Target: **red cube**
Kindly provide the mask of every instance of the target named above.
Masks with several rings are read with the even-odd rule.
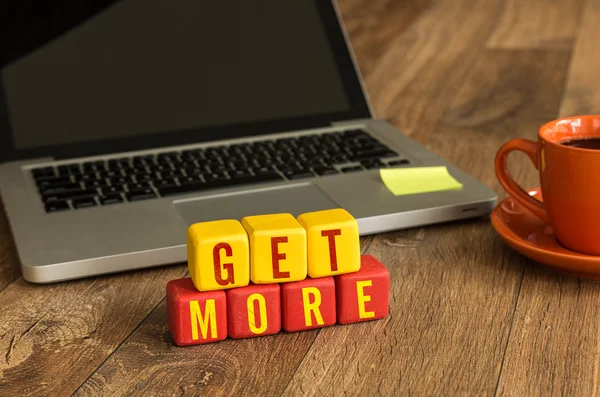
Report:
[[[250,284],[249,286],[238,288],[230,289],[226,291],[227,303],[228,333],[231,338],[247,338],[275,334],[281,331],[281,309],[280,288],[279,284]]]
[[[323,278],[310,278],[300,281],[281,284],[282,326],[288,332],[292,332],[324,327],[333,325],[336,321],[336,307],[335,284],[333,277],[325,277]]]
[[[346,324],[379,319],[387,316],[389,305],[390,277],[389,272],[385,266],[372,256],[364,254],[361,258],[361,267],[358,272],[345,274],[337,276],[335,281],[337,298],[337,321],[341,324]]]
[[[166,292],[168,327],[174,341],[179,346],[194,345],[208,343],[223,340],[228,336],[227,331],[226,295],[224,291],[198,292],[190,278],[170,280],[167,285]]]

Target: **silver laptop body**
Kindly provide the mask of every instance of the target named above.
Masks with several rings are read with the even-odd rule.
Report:
[[[47,143],[49,133],[40,135],[45,144],[27,146],[27,126],[35,110],[35,101],[19,100],[19,83],[31,95],[32,90],[43,97],[53,84],[26,85],[32,75],[49,80],[48,75],[39,77],[41,63],[48,69],[65,65],[59,55],[79,44],[102,43],[104,34],[127,41],[134,26],[161,26],[150,22],[158,16],[185,27],[185,16],[202,6],[190,1],[181,6],[190,10],[165,11],[167,2],[126,0],[111,6],[42,48],[15,60],[4,68],[0,97],[7,122],[1,133],[0,192],[21,262],[23,277],[30,282],[46,283],[184,262],[186,258],[186,229],[192,223],[220,219],[239,219],[248,215],[284,212],[294,214],[339,207],[346,208],[358,221],[361,235],[365,235],[480,216],[489,213],[496,202],[496,193],[403,134],[387,122],[374,119],[334,4],[328,2],[268,1],[280,19],[276,26],[306,25],[306,21],[296,21],[299,15],[309,19],[318,14],[326,30],[336,62],[352,104],[347,118],[338,114],[328,122],[320,112],[294,117],[288,128],[272,129],[286,126],[275,113],[266,116],[263,124],[224,126],[219,137],[197,134],[198,138],[166,132],[158,140],[148,139],[143,133],[119,137],[113,141],[94,138],[84,142]],[[462,185],[463,189],[401,196],[394,196],[381,181],[378,167],[425,167],[444,165]],[[48,130],[64,124],[49,117]],[[104,115],[110,123],[119,119],[109,112]],[[76,79],[72,72],[56,79]],[[56,66],[41,60],[60,59]],[[205,130],[219,130],[220,125],[213,124]],[[222,10],[216,4],[212,19]],[[268,178],[258,178],[264,168]],[[125,120],[135,127],[136,118]],[[337,156],[332,148],[336,148],[344,155]],[[244,183],[231,182],[238,176]],[[291,10],[281,8],[284,2]],[[55,92],[56,99],[64,93]],[[149,141],[159,143],[149,147]]]

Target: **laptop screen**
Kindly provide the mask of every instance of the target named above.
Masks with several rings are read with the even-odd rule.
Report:
[[[112,142],[117,150],[120,142],[147,139],[149,144],[172,144],[242,136],[246,126],[255,126],[253,133],[260,134],[260,124],[270,133],[268,122],[283,127],[284,120],[300,120],[329,115],[342,115],[353,111],[353,103],[336,58],[325,15],[319,0],[313,2],[304,0],[200,1],[122,0],[109,5],[34,49],[9,61],[1,70],[1,82],[12,145],[16,151],[40,148],[79,146]]]

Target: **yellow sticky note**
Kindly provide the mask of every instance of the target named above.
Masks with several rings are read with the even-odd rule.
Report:
[[[452,177],[445,166],[435,166],[432,167],[398,168],[380,169],[380,175],[382,180],[388,189],[396,196],[447,190],[454,190],[462,188],[462,184]]]

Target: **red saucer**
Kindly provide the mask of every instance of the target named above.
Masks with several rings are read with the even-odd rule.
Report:
[[[511,247],[523,255],[535,261],[548,266],[558,272],[572,276],[594,279],[600,279],[600,257],[583,254],[568,250],[557,242],[552,227],[544,223],[510,197],[509,197],[498,204],[491,214],[492,225],[505,242]],[[542,201],[540,188],[528,192]]]

